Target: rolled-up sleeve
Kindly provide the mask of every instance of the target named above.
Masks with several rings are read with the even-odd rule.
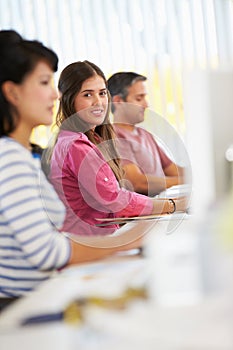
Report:
[[[148,215],[152,213],[153,203],[151,199],[146,196],[132,192],[120,187],[112,170],[96,146],[91,147],[89,142],[81,142],[78,140],[73,143],[67,155],[69,158],[68,163],[71,168],[72,172],[77,174],[78,181],[80,190],[84,199],[93,209],[107,213],[112,213],[116,216],[129,216]]]

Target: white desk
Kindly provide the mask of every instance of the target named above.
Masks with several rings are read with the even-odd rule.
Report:
[[[194,302],[187,305],[179,305],[167,306],[159,304],[156,300],[136,300],[128,304],[126,309],[120,311],[91,306],[84,308],[84,324],[73,326],[61,322],[46,323],[38,325],[20,327],[20,323],[23,317],[43,313],[52,313],[62,310],[71,302],[79,297],[97,295],[106,297],[120,294],[127,286],[140,284],[146,276],[151,267],[149,263],[150,259],[142,258],[135,256],[124,256],[113,259],[107,259],[99,263],[86,264],[76,267],[67,268],[61,273],[55,274],[53,278],[41,285],[39,289],[25,298],[18,301],[3,312],[0,317],[0,350],[9,350],[19,349],[30,350],[74,350],[78,349],[85,350],[156,350],[233,350],[233,306],[232,291],[227,290],[220,294],[215,293],[203,295]],[[174,244],[180,240],[182,243],[182,238],[176,233],[174,237]]]
[[[96,294],[112,294],[117,285],[111,275],[111,271],[119,275],[126,269],[123,275],[124,283],[118,289],[118,293],[126,280],[126,275],[133,276],[135,271],[146,268],[146,260],[142,261],[138,259],[130,258],[114,262],[109,260],[109,266],[101,277],[101,265],[90,265],[90,270],[85,266],[71,269],[45,283],[35,292],[26,298],[21,300],[4,312],[0,318],[0,338],[1,350],[11,350],[21,348],[25,350],[49,350],[53,349],[60,350],[71,350],[75,349],[90,350],[115,350],[138,350],[143,348],[147,350],[198,350],[232,350],[233,346],[233,316],[232,303],[230,309],[229,298],[209,297],[194,305],[178,307],[162,307],[150,301],[134,301],[124,310],[119,311],[92,307],[87,308],[85,312],[85,323],[81,326],[73,326],[60,322],[47,323],[36,326],[19,327],[19,322],[23,316],[45,311],[50,312],[55,312],[62,309],[69,302],[83,295],[92,294],[94,289]],[[95,269],[99,275],[100,284],[90,278]]]

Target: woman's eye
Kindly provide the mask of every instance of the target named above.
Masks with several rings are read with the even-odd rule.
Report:
[[[91,97],[91,93],[87,93],[83,96],[87,97]]]
[[[41,81],[42,86],[43,85],[46,85],[50,82],[46,81]]]
[[[106,96],[107,95],[107,91],[103,91],[99,94],[102,96]]]

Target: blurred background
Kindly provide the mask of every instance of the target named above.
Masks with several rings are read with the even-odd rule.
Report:
[[[232,66],[233,60],[233,0],[0,0],[0,29],[14,28],[27,38],[32,39],[39,39],[56,51],[60,59],[59,66],[59,72],[68,64],[74,61],[87,59],[94,62],[101,67],[107,77],[116,71],[125,70],[134,70],[148,76],[150,104],[155,111],[170,121],[181,134],[185,134],[185,123],[182,93],[182,73],[184,69],[200,68],[204,70]],[[40,143],[46,143],[46,139],[40,139]]]
[[[169,296],[167,300],[175,303],[179,300],[197,301],[203,293],[207,294],[229,282],[231,286],[227,310],[232,309],[232,280],[233,262],[224,264],[226,259],[221,257],[222,249],[233,257],[233,227],[232,223],[233,199],[232,191],[233,175],[233,0],[0,0],[0,29],[14,29],[27,38],[40,40],[56,51],[59,57],[59,69],[55,76],[55,84],[60,72],[69,63],[80,60],[89,60],[101,67],[107,77],[118,71],[134,71],[148,76],[148,94],[150,107],[145,119],[145,128],[156,134],[159,119],[153,117],[161,115],[164,124],[171,126],[173,131],[167,136],[181,139],[190,160],[193,185],[192,209],[199,214],[190,222],[183,222],[176,231],[176,235],[156,235],[147,245],[152,249],[148,252],[155,275],[157,297]],[[208,314],[204,324],[208,327],[207,338],[211,340],[213,335],[218,336],[219,325],[232,327],[232,313],[224,309],[220,318],[219,313]],[[51,136],[52,128],[40,126],[33,133],[32,140],[45,148]],[[204,347],[200,337],[190,338],[190,342],[200,341],[201,345],[189,349],[232,349],[232,336],[229,336],[230,347],[224,347],[224,332],[220,334],[221,347]],[[187,319],[177,315],[177,319],[168,328],[171,335],[174,325],[178,327],[181,320],[186,324]],[[184,326],[179,329],[181,340],[185,337]],[[202,320],[203,314],[200,308],[197,319],[197,324]],[[216,329],[210,324],[216,320],[219,322]],[[167,338],[167,318],[163,328]]]
[[[56,51],[59,57],[59,69],[55,76],[55,85],[62,69],[71,62],[87,59],[99,65],[107,77],[118,71],[127,70],[136,71],[148,77],[148,93],[150,108],[145,120],[145,128],[155,133],[157,127],[153,114],[157,114],[171,125],[184,143],[190,157],[194,176],[193,180],[195,186],[195,175],[198,180],[196,193],[203,195],[202,205],[197,205],[200,209],[218,196],[228,193],[232,184],[232,157],[233,130],[231,124],[233,105],[232,91],[233,81],[232,73],[233,65],[233,0],[0,0],[0,29],[14,29],[27,38],[40,40]],[[40,126],[33,133],[32,140],[45,148],[51,135],[51,128]]]
[[[172,126],[183,142],[192,163],[193,182],[196,187],[198,206],[200,210],[220,196],[226,195],[232,187],[233,129],[231,125],[233,105],[232,91],[233,81],[233,0],[0,0],[0,29],[13,28],[28,39],[38,39],[56,51],[59,57],[59,69],[55,76],[55,84],[60,72],[68,64],[74,61],[87,59],[99,65],[107,77],[118,71],[127,70],[136,71],[148,77],[148,94],[151,114],[145,119],[145,128],[155,133],[157,126],[153,114],[157,114]],[[33,132],[32,140],[45,148],[51,135],[51,128],[40,126]]]

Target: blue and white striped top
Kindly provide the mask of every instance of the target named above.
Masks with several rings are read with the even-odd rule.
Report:
[[[52,186],[47,180],[40,166],[40,160],[34,159],[30,152],[21,145],[12,139],[7,137],[2,137],[0,140],[0,297],[12,297],[22,295],[33,289],[42,281],[48,278],[54,269],[60,268],[66,264],[70,257],[70,244],[68,238],[58,231],[62,226],[65,215],[65,209]]]

